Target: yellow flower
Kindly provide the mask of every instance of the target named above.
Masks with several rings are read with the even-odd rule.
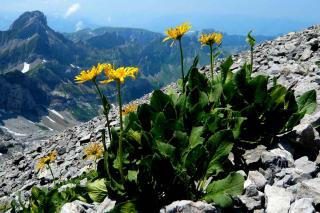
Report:
[[[126,115],[130,113],[131,112],[133,112],[137,110],[138,105],[136,104],[128,104],[123,110],[122,115]]]
[[[221,44],[223,35],[220,33],[211,33],[209,34],[202,34],[199,39],[199,41],[202,45],[202,46],[206,45],[211,46],[214,44],[220,45]]]
[[[176,40],[180,40],[182,36],[190,30],[192,26],[187,22],[184,23],[174,28],[170,28],[165,31],[165,32],[167,35],[167,37],[162,41],[164,42],[170,39]],[[174,42],[174,40],[171,45],[172,46]]]
[[[43,156],[45,157],[40,158],[38,164],[36,166],[36,170],[41,170],[47,165],[48,165],[56,160],[57,156],[57,151],[55,151],[51,152],[49,155]]]
[[[91,159],[96,160],[102,157],[103,155],[103,147],[101,143],[93,143],[89,145],[84,149],[85,155],[86,153],[86,158],[84,159]]]
[[[95,80],[98,75],[109,65],[105,64],[100,64],[100,63],[96,66],[94,66],[90,69],[92,70],[84,70],[80,72],[80,74],[75,77],[76,84],[77,83],[83,83],[87,81],[91,81]]]
[[[107,84],[113,81],[119,81],[120,83],[124,83],[125,78],[128,77],[135,79],[138,72],[138,68],[134,67],[120,67],[116,69],[115,67],[110,64],[104,68],[105,77],[106,75],[107,79],[99,82],[102,84]]]

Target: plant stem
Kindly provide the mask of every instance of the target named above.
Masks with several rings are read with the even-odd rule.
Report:
[[[122,155],[122,148],[123,130],[123,125],[122,112],[122,108],[121,91],[121,84],[119,80],[117,80],[118,99],[120,122],[120,132],[119,143],[118,152],[120,160],[119,165],[120,176],[121,176],[122,183],[124,183],[123,164],[122,163],[123,158]]]
[[[53,172],[50,165],[48,163],[47,166],[49,169],[53,179],[53,183],[55,184],[55,178],[53,174]]]
[[[213,63],[213,45],[210,45],[210,56],[211,70],[211,77],[213,79],[211,79],[213,83],[214,78],[213,69],[214,68],[213,65],[214,61]]]
[[[182,45],[181,38],[179,39],[180,55],[181,68],[182,78],[182,84],[183,86],[182,91],[184,94],[185,86],[185,82],[184,71],[184,67],[183,63],[184,59],[183,54]]]
[[[109,139],[111,142],[111,131],[109,121],[108,114],[108,110],[107,110],[103,100],[103,97],[99,87],[97,83],[96,84],[96,80],[93,80],[93,82],[95,85],[98,93],[100,97],[104,112],[104,114],[106,118],[107,123],[107,127],[108,131]],[[105,137],[104,139],[103,141],[104,151],[107,151],[107,146],[106,146]],[[104,138],[105,136],[105,135],[104,133]]]
[[[253,70],[253,46],[251,46],[250,50],[250,54],[251,66],[251,70],[250,68],[251,73],[249,74],[252,74]]]

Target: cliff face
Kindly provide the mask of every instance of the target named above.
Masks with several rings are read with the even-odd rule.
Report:
[[[50,174],[44,172],[40,173],[35,172],[34,167],[37,159],[53,150],[57,150],[59,155],[57,163],[53,165],[54,176],[66,179],[77,176],[86,169],[90,162],[83,160],[83,149],[88,142],[98,140],[101,136],[99,131],[104,125],[105,120],[101,117],[97,117],[92,120],[79,126],[68,129],[58,134],[46,141],[31,144],[25,149],[23,153],[15,153],[10,157],[4,153],[0,157],[0,197],[10,196],[15,191],[23,187],[26,191],[34,185],[44,185],[50,182]],[[319,99],[320,95],[320,26],[315,26],[303,31],[289,34],[278,38],[272,41],[268,41],[256,47],[254,53],[254,75],[261,74],[266,74],[277,77],[279,82],[288,86],[292,86],[296,89],[296,96],[310,89],[317,89]],[[276,151],[261,149],[256,151],[256,155],[265,156],[265,163],[280,158],[285,161],[292,170],[283,171],[283,173],[292,171],[299,168],[303,170],[302,164],[309,165],[312,170],[307,176],[299,176],[298,179],[309,181],[307,184],[312,180],[320,186],[320,182],[319,178],[315,178],[317,174],[320,158],[311,162],[306,159],[293,161],[292,153],[279,146]],[[288,194],[279,181],[285,174],[274,179],[274,172],[281,172],[283,168],[278,168],[277,171],[270,169],[263,172],[257,176],[264,176],[264,184],[270,184],[266,189],[265,193],[266,199],[269,199],[269,203],[264,206],[262,202],[263,192],[257,194],[258,198],[243,197],[242,202],[246,205],[253,205],[252,209],[269,208],[270,212],[274,208],[272,201],[275,197],[274,192],[279,186],[281,192],[284,190],[283,194]],[[302,127],[297,127],[295,136],[298,141],[309,137],[309,142],[319,144],[320,138],[313,124],[320,121],[320,116],[318,112],[316,115],[309,117],[304,121],[307,128],[307,130]],[[233,56],[234,62],[233,69],[237,69],[247,61],[249,61],[249,56],[248,52],[244,52]],[[118,121],[116,115],[116,109],[112,109],[111,115],[112,125],[118,126]],[[140,104],[148,101],[150,94],[149,94],[133,102]],[[172,84],[167,86],[164,90],[171,88],[177,90],[177,84]],[[203,67],[202,71],[209,74],[208,67]],[[320,188],[318,188],[314,193],[320,193]],[[279,183],[277,186],[271,185],[275,182]]]

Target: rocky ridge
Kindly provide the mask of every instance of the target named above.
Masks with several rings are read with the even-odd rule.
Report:
[[[246,178],[244,195],[235,198],[240,209],[250,212],[265,212],[269,213],[284,212],[320,212],[320,157],[319,153],[320,145],[320,139],[318,129],[320,122],[320,113],[316,111],[314,115],[306,116],[290,135],[284,136],[282,142],[269,150],[263,146],[259,146],[253,150],[248,150],[244,156],[248,167],[248,171],[240,171]],[[37,173],[34,169],[37,159],[53,150],[58,150],[58,160],[53,166],[54,175],[64,180],[78,176],[91,167],[92,162],[84,160],[83,148],[90,142],[98,141],[101,136],[100,131],[104,126],[105,120],[101,117],[97,117],[92,120],[79,126],[67,129],[44,142],[31,146],[9,159],[4,156],[0,156],[0,204],[15,196],[15,191],[22,190],[27,195],[30,188],[34,185],[51,185],[51,179],[50,174],[46,172]],[[286,35],[259,45],[255,48],[254,75],[261,74],[266,74],[277,77],[279,82],[288,86],[293,85],[297,96],[310,89],[316,89],[320,98],[320,26],[314,26],[303,31]],[[249,61],[248,51],[232,57],[235,62],[233,69],[239,68],[245,61]],[[179,202],[166,207],[165,212],[177,212],[177,207],[189,202]],[[113,108],[111,115],[112,125],[117,127],[118,123],[116,112],[117,108]],[[148,102],[151,93],[133,102],[138,104]],[[177,84],[172,84],[163,89],[167,91],[178,90]],[[202,71],[209,74],[208,67],[203,67]],[[215,207],[213,212],[219,212]],[[82,204],[75,204],[80,208]],[[187,212],[184,207],[179,208]]]

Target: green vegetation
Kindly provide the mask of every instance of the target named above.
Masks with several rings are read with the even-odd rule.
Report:
[[[176,200],[204,200],[226,210],[233,207],[233,196],[240,195],[243,191],[244,177],[236,171],[246,169],[245,163],[232,165],[228,157],[233,152],[235,162],[243,162],[242,155],[247,148],[252,148],[258,145],[263,144],[269,147],[278,140],[278,135],[289,131],[300,122],[304,115],[312,113],[316,107],[316,92],[312,90],[305,93],[296,99],[292,88],[287,88],[277,83],[276,79],[271,79],[267,76],[260,75],[252,77],[252,64],[244,64],[236,73],[231,70],[233,61],[230,56],[220,65],[218,73],[209,79],[203,74],[199,72],[198,65],[199,58],[197,56],[184,78],[185,83],[181,93],[166,94],[159,90],[154,90],[149,104],[141,104],[137,110],[125,116],[124,125],[119,129],[111,129],[112,138],[109,147],[104,147],[104,158],[98,162],[97,175],[90,179],[85,187],[78,186],[64,192],[59,192],[58,188],[63,184],[56,185],[52,190],[34,188],[29,201],[30,205],[24,208],[21,212],[41,212],[45,209],[55,213],[64,203],[79,199],[86,202],[102,202],[106,196],[117,201],[117,205],[111,212],[117,213],[136,212],[146,213],[159,212],[160,208],[171,203]],[[115,69],[110,65],[112,69],[105,69],[107,80],[117,81],[119,97],[119,104],[121,107],[120,84],[120,79],[134,75],[130,67]],[[80,74],[81,80],[95,79],[98,75],[96,69]],[[249,41],[252,57],[254,45],[253,37],[249,34]]]

